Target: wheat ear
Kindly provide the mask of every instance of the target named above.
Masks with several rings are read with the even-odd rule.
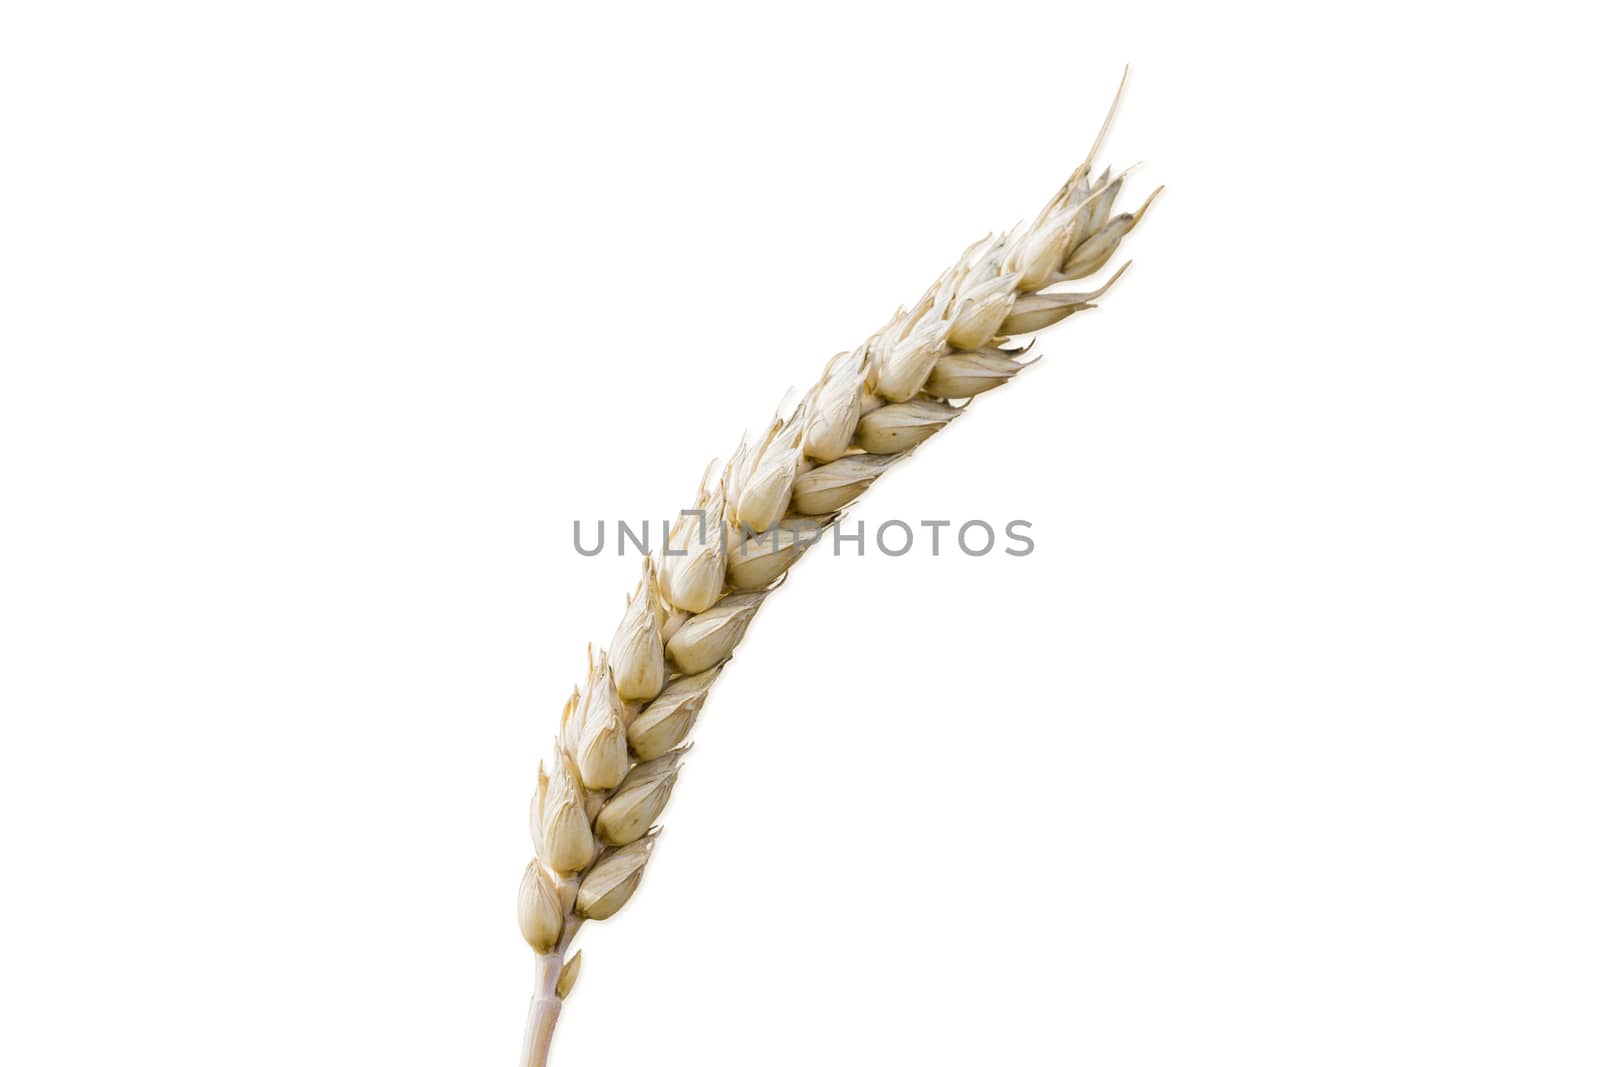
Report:
[[[544,1067],[561,1005],[576,980],[582,953],[566,956],[582,923],[611,917],[634,893],[656,841],[655,824],[676,782],[689,734],[713,684],[764,599],[811,542],[889,467],[966,410],[968,400],[1008,381],[1025,365],[1012,341],[1087,308],[1121,276],[1123,267],[1093,292],[1055,292],[1056,284],[1085,278],[1102,269],[1157,195],[1134,212],[1112,215],[1124,176],[1090,174],[1104,131],[1092,150],[1033,222],[977,242],[909,310],[903,309],[856,351],[837,355],[788,418],[778,418],[703,478],[694,509],[676,523],[659,558],[651,556],[608,650],[591,656],[587,680],[567,699],[552,759],[539,770],[530,819],[537,857],[526,869],[519,896],[519,926],[537,955],[538,990],[531,1004],[521,1063]]]

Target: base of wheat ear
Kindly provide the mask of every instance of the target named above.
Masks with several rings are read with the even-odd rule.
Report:
[[[522,933],[537,955],[537,991],[531,1003],[520,1065],[545,1067],[557,1018],[578,976],[582,952],[568,954],[582,925],[614,916],[634,892],[655,846],[658,819],[677,780],[690,733],[712,687],[763,601],[816,536],[893,464],[967,410],[969,400],[1009,381],[1025,366],[1017,340],[1088,308],[1122,275],[1125,265],[1090,292],[1056,288],[1102,271],[1160,189],[1132,213],[1112,214],[1125,174],[1092,176],[1093,160],[1107,129],[1105,125],[1086,159],[1032,222],[976,242],[908,309],[902,308],[857,350],[837,354],[787,418],[777,418],[703,477],[694,507],[671,529],[664,551],[649,558],[608,650],[591,655],[587,679],[565,702],[553,755],[540,766],[530,819],[536,854],[521,883],[518,912]]]

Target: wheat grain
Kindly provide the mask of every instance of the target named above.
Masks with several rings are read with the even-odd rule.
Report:
[[[1089,276],[1104,267],[1157,194],[1132,213],[1111,214],[1124,177],[1090,176],[1104,130],[1092,150],[1032,223],[975,243],[909,310],[901,309],[857,351],[836,355],[790,417],[775,419],[756,442],[742,444],[725,466],[707,468],[693,510],[674,525],[660,561],[650,557],[608,650],[592,657],[586,684],[566,701],[553,758],[539,769],[531,820],[537,858],[525,873],[517,907],[522,934],[538,955],[539,989],[531,1005],[522,1063],[543,1067],[562,1002],[576,982],[580,953],[564,958],[581,924],[614,916],[638,887],[659,831],[653,828],[676,783],[689,734],[712,686],[772,587],[839,513],[898,461],[963,413],[970,399],[1004,384],[1026,366],[1012,341],[1088,308],[1121,276],[1125,266],[1092,292],[1052,292],[1056,284]]]

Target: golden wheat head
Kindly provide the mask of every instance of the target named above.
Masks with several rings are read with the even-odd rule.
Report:
[[[567,956],[583,923],[611,918],[634,893],[656,842],[656,824],[678,779],[689,735],[713,685],[765,598],[809,545],[886,470],[967,410],[972,398],[1005,384],[1025,366],[1017,340],[1088,308],[1120,277],[1126,265],[1089,292],[1057,288],[1101,272],[1160,189],[1133,213],[1113,213],[1125,174],[1090,176],[1105,127],[1087,157],[1033,221],[974,243],[909,309],[901,308],[858,349],[837,354],[787,417],[778,417],[704,475],[692,510],[673,527],[660,553],[645,558],[642,575],[608,649],[591,656],[587,678],[565,703],[551,757],[540,766],[530,818],[536,856],[524,874],[517,907],[522,933],[538,957],[538,990],[531,1004],[522,1060],[527,1067],[544,1067],[561,1005],[576,981],[581,953]]]

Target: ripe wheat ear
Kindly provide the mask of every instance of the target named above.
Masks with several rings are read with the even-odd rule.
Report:
[[[614,915],[635,891],[656,841],[655,825],[677,780],[691,730],[714,682],[766,596],[819,533],[893,464],[965,411],[971,398],[1007,383],[1025,366],[1013,341],[1088,308],[1123,274],[1124,265],[1093,291],[1058,291],[1056,285],[1085,278],[1103,269],[1160,189],[1132,213],[1112,214],[1125,175],[1091,177],[1091,167],[1110,120],[1109,114],[1088,156],[1032,222],[977,242],[908,310],[903,308],[857,350],[836,355],[790,416],[773,420],[754,441],[743,441],[726,464],[706,471],[691,515],[672,528],[665,553],[645,559],[643,574],[607,651],[592,656],[587,679],[565,702],[553,755],[539,770],[530,819],[536,854],[521,883],[518,912],[522,933],[537,955],[538,990],[531,1003],[521,1061],[524,1067],[545,1067],[560,1008],[576,981],[582,953],[567,955],[582,924]]]

